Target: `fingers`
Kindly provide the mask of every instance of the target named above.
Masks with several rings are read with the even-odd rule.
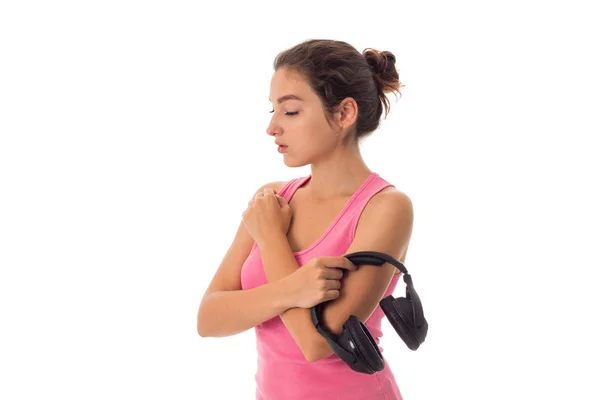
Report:
[[[252,199],[248,202],[248,206],[254,205],[259,199],[263,198],[267,198],[272,196],[276,196],[276,198],[280,204],[281,207],[281,201],[279,200],[279,196],[278,196],[273,188],[265,188],[261,191],[258,191]]]
[[[275,197],[275,198],[282,207],[282,202],[287,202],[280,196],[279,196],[273,188],[265,188],[261,191],[257,192],[253,199]]]
[[[286,208],[290,207],[286,199],[278,195],[274,189],[272,188],[264,188],[263,190],[258,192],[254,198],[254,199],[274,197],[278,204],[280,208]]]
[[[325,256],[321,257],[321,261],[324,266],[331,268],[341,268],[350,271],[355,271],[358,267],[354,264],[348,259],[344,257],[333,257]]]
[[[338,290],[329,290],[325,293],[323,302],[333,300],[339,297],[340,295],[340,291]]]
[[[326,279],[333,280],[338,280],[342,278],[344,274],[342,270],[337,268],[324,268],[322,273],[322,277]]]
[[[264,196],[271,195],[275,195],[275,192],[273,188],[264,188],[262,192],[259,192],[259,195]]]
[[[326,290],[338,290],[341,288],[342,284],[339,280],[335,280],[331,279],[332,280],[326,280],[324,285]]]
[[[276,197],[280,207],[282,208],[287,207],[289,207],[289,205],[286,199],[278,195],[276,195]]]
[[[255,199],[272,194],[276,194],[275,193],[274,189],[270,188],[265,188],[261,191],[258,191],[253,198],[254,199]]]

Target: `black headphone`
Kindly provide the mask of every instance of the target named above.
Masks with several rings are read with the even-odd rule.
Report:
[[[363,264],[381,266],[388,262],[392,264],[402,272],[406,286],[406,297],[395,298],[391,295],[384,298],[379,303],[384,313],[399,336],[411,350],[415,350],[424,342],[428,329],[428,324],[424,316],[422,304],[418,295],[414,288],[411,277],[403,264],[399,261],[384,253],[368,251],[360,251],[343,256],[358,266]],[[338,356],[355,371],[370,374],[380,371],[384,368],[384,361],[381,353],[371,334],[363,323],[358,317],[351,315],[344,324],[342,335],[337,335],[329,332],[321,322],[324,302],[311,308],[311,316],[313,323],[317,330],[327,341],[331,349]]]

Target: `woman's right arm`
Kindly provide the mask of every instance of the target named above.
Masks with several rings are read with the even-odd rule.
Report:
[[[234,335],[250,329],[263,322],[281,314],[290,308],[296,307],[290,302],[288,283],[285,278],[247,290],[241,290],[241,267],[250,253],[254,242],[242,221],[239,226],[235,237],[206,291],[201,301],[197,316],[197,332],[202,337],[221,337]],[[264,185],[260,190],[268,185]]]

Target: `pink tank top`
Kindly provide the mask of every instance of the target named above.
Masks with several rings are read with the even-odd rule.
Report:
[[[356,400],[374,399],[401,400],[401,395],[392,372],[384,358],[385,369],[374,374],[364,374],[353,371],[335,354],[314,362],[308,362],[278,315],[255,327],[258,360],[256,375],[256,400],[331,400],[335,399]],[[392,185],[373,172],[354,193],[340,213],[321,237],[308,248],[294,253],[296,259],[300,267],[316,256],[343,256],[352,243],[359,218],[364,208],[373,195],[387,187]],[[242,290],[247,290],[267,283],[258,246],[254,244],[250,254],[242,266],[241,275]],[[379,305],[365,323],[383,355],[383,349],[379,342],[382,336],[381,323],[384,314]],[[289,202],[296,190],[310,179],[311,175],[289,181],[278,194]],[[401,274],[396,274],[392,279],[383,297],[392,294]],[[394,336],[394,340],[402,340]]]

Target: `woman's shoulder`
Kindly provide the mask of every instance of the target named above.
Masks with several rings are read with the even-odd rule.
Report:
[[[270,182],[266,183],[259,188],[256,192],[257,193],[269,188],[273,189],[276,193],[280,193],[283,188],[291,181],[272,181],[274,182]]]
[[[396,184],[385,179],[378,175],[377,174],[378,183],[377,181],[378,188],[371,198],[369,203],[375,201],[383,203],[385,205],[405,205],[408,203],[412,204],[410,196],[404,191],[397,188]]]
[[[396,210],[399,212],[404,212],[408,211],[412,214],[413,204],[409,195],[393,186],[388,186],[373,195],[366,206],[365,211],[374,209],[379,210],[388,210],[386,211]]]

